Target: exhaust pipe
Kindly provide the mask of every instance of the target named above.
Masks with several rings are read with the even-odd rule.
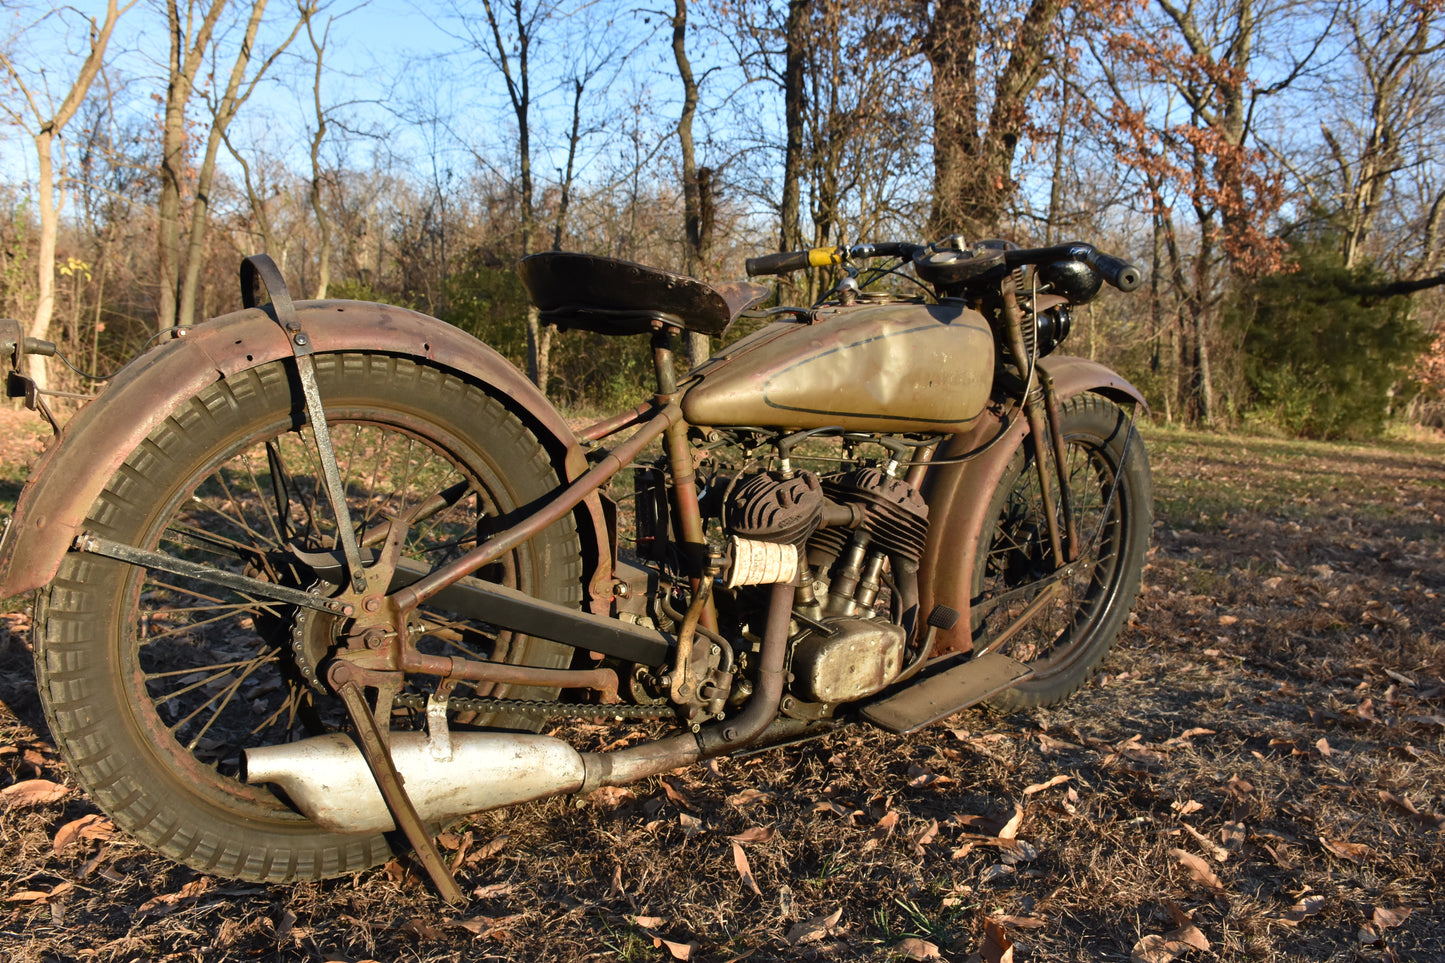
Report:
[[[586,775],[582,755],[561,740],[539,735],[483,732],[450,733],[451,758],[440,760],[427,734],[417,732],[391,732],[389,752],[420,818],[426,821],[443,823],[465,815],[581,789]],[[243,777],[248,785],[271,783],[282,789],[295,807],[321,828],[342,833],[385,832],[395,830],[393,818],[359,747],[345,734],[333,733],[286,744],[244,750]]]
[[[755,691],[748,706],[732,719],[703,726],[697,734],[687,733],[609,753],[580,753],[563,741],[546,736],[496,732],[447,732],[443,708],[434,737],[418,732],[390,732],[389,751],[410,799],[422,821],[443,823],[465,815],[565,793],[589,792],[601,786],[622,786],[759,742],[774,722],[782,693],[788,627],[795,587],[787,582],[774,584]],[[244,750],[242,780],[250,785],[274,784],[285,792],[295,807],[320,827],[342,833],[385,832],[395,829],[393,818],[359,747],[347,735],[333,733],[286,744]],[[792,726],[775,727],[780,741],[794,737]]]

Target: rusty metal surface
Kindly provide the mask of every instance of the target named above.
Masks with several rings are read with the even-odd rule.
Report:
[[[925,677],[908,688],[870,705],[862,710],[863,715],[871,721],[895,733],[910,733],[932,722],[982,701],[1031,676],[1032,669],[996,652],[951,667],[946,671]]]
[[[817,324],[794,324],[768,339],[765,350],[746,350],[699,370],[698,378],[688,386],[681,403],[688,422],[698,425],[749,424],[796,428],[835,426],[862,431],[956,432],[969,429],[981,413],[992,389],[995,350],[993,334],[983,316],[958,304],[922,305],[890,305],[819,310]]]
[[[615,671],[605,668],[583,669],[557,669],[425,654],[409,647],[401,656],[399,668],[408,673],[427,674],[458,680],[544,687],[589,689],[600,692],[604,703],[618,702],[618,681]]]
[[[920,611],[929,612],[939,603],[956,609],[961,616],[953,628],[937,632],[934,649],[936,655],[968,650],[972,647],[970,605],[976,546],[985,518],[988,501],[1027,432],[1026,419],[1016,414],[1005,435],[990,450],[965,463],[932,465],[922,490],[930,508],[929,542],[920,566]],[[1144,405],[1143,396],[1132,384],[1099,363],[1070,356],[1052,355],[1039,360],[1039,368],[1052,380],[1060,403],[1085,392],[1096,392],[1121,403]],[[988,414],[973,431],[954,435],[933,458],[940,462],[962,455],[992,438],[998,429],[998,421]]]
[[[198,325],[185,337],[160,346],[135,360],[116,376],[99,400],[78,413],[36,465],[0,547],[0,598],[42,587],[52,578],[95,497],[128,456],[179,404],[221,377],[293,355],[288,339],[268,312],[253,307]],[[368,351],[431,359],[493,387],[528,420],[552,458],[570,481],[587,470],[586,456],[565,421],[527,379],[499,354],[452,326],[420,314],[392,306],[348,301],[298,302],[296,310],[318,352]],[[610,600],[609,540],[600,505],[589,495],[579,515],[592,583],[594,611],[598,597]]]
[[[391,814],[408,839],[443,899],[449,903],[456,904],[464,901],[464,896],[442,859],[435,843],[425,829],[394,765],[382,730],[377,724],[365,702],[360,685],[347,671],[334,672],[333,683],[344,702],[356,729],[362,753]],[[339,664],[336,669],[350,668]]]
[[[404,613],[410,611],[468,575],[531,538],[569,512],[586,498],[594,497],[598,488],[615,473],[634,459],[643,448],[681,418],[676,405],[669,405],[625,442],[599,461],[593,468],[562,491],[544,507],[510,528],[491,537],[484,543],[391,596],[398,610]]]

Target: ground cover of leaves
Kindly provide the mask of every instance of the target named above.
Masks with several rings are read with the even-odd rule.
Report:
[[[1423,442],[1350,447],[1156,431],[1149,432],[1158,502],[1154,546],[1137,614],[1098,678],[1064,707],[1005,715],[971,709],[908,739],[857,726],[811,743],[698,767],[580,801],[556,799],[468,819],[441,839],[469,902],[444,906],[405,859],[354,878],[291,886],[252,886],[195,874],[115,835],[51,749],[33,690],[26,615],[12,602],[0,644],[0,957],[14,961],[271,960],[972,960],[1445,960],[1445,537],[1445,445]]]

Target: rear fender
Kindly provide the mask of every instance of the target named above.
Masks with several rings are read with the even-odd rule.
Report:
[[[1002,430],[1004,435],[986,452],[958,465],[943,465],[929,472],[922,492],[929,506],[929,540],[920,565],[920,611],[930,613],[937,604],[957,609],[961,616],[951,630],[938,630],[934,646],[934,655],[969,651],[972,647],[971,613],[972,579],[988,503],[1028,433],[1027,422],[1020,412],[1005,428],[999,418],[986,412],[987,418],[968,433],[953,436],[934,458],[940,462],[960,457],[986,443]],[[1108,368],[1089,360],[1067,356],[1053,356],[1040,360],[1039,366],[1052,381],[1059,401],[1092,391],[1123,404],[1138,403],[1147,412],[1147,405],[1137,388]]]
[[[239,311],[207,322],[132,361],[110,383],[103,394],[76,415],[35,466],[0,545],[0,598],[39,588],[53,578],[96,497],[133,450],[185,400],[212,383],[245,370],[293,355],[288,339],[267,306]],[[558,412],[518,370],[494,350],[447,323],[400,307],[362,302],[329,300],[297,302],[296,315],[317,353],[359,351],[424,358],[481,383],[529,424],[567,480],[580,476],[588,467],[583,449]],[[579,507],[577,519],[590,580],[591,608],[600,615],[611,611],[609,539],[599,498],[594,493]]]

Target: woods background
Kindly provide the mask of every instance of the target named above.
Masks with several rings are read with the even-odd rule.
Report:
[[[1068,350],[1112,363],[1143,388],[1163,420],[1325,437],[1377,434],[1388,423],[1445,424],[1445,327],[1439,290],[1445,205],[1445,14],[1441,0],[932,0],[707,0],[649,12],[615,0],[551,5],[540,0],[426,0],[408,8],[255,0],[109,0],[108,4],[7,3],[0,31],[0,314],[19,318],[84,372],[109,372],[158,335],[237,308],[237,260],[263,250],[278,261],[298,296],[363,298],[408,305],[461,326],[506,353],[562,403],[608,404],[640,381],[645,346],[540,328],[511,269],[517,257],[553,247],[617,256],[719,280],[741,277],[742,258],[767,251],[892,238],[1005,237],[1025,245],[1084,239],[1145,266],[1151,280],[1135,297],[1108,296],[1080,311]],[[54,361],[35,375],[48,390],[86,394],[96,385]],[[796,278],[784,297],[806,300],[823,280]]]

